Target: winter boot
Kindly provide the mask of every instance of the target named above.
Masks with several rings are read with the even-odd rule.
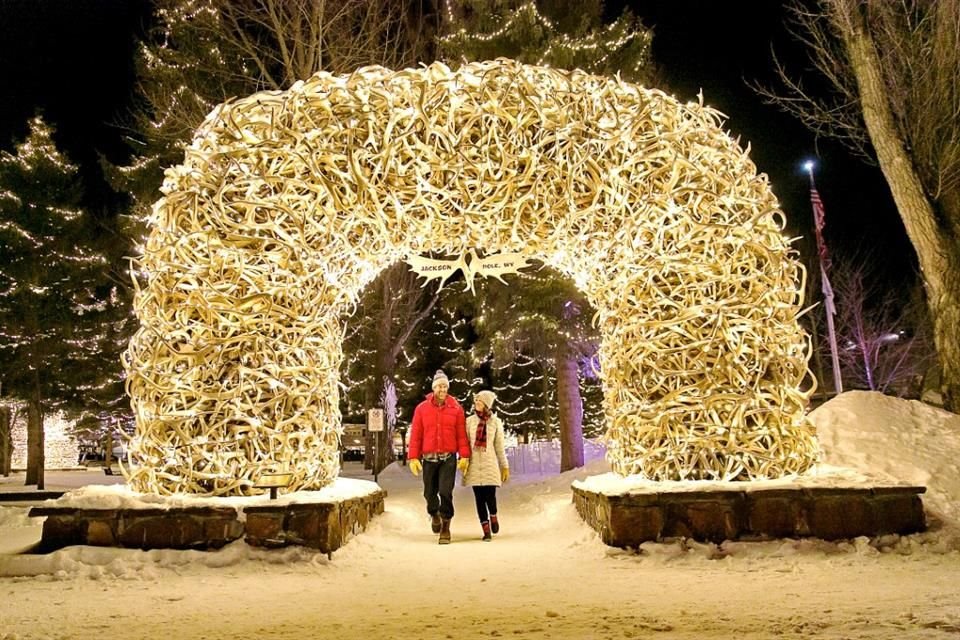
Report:
[[[439,534],[439,544],[449,544],[451,541],[451,535],[450,528],[451,520],[446,518],[441,518],[441,528]]]
[[[431,526],[432,532],[436,534],[441,532],[441,517],[438,512],[431,516]]]
[[[481,524],[483,532],[483,536],[482,541],[492,541],[491,530],[491,524],[484,520]]]
[[[490,514],[490,531],[494,534],[498,534],[500,529],[498,519],[496,514]]]

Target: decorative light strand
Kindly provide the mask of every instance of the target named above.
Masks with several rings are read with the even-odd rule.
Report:
[[[558,47],[575,54],[587,51],[603,50],[608,53],[590,62],[588,71],[598,71],[602,69],[612,52],[620,50],[633,40],[640,39],[643,48],[637,57],[631,71],[636,72],[647,62],[652,40],[652,32],[648,30],[638,31],[631,30],[621,19],[607,26],[601,31],[591,32],[580,38],[575,38],[565,33],[557,33],[555,23],[540,13],[534,1],[529,1],[519,6],[513,13],[499,28],[487,33],[471,33],[462,27],[440,38],[441,44],[448,45],[458,41],[468,44],[473,43],[489,43],[503,37],[510,32],[521,18],[527,15],[531,17],[534,23],[539,23],[547,32],[551,33],[550,43],[536,62],[539,65],[546,65]],[[600,41],[601,34],[611,32],[621,27],[625,32],[620,36],[612,40]],[[455,20],[450,1],[445,1],[449,24],[454,24]]]

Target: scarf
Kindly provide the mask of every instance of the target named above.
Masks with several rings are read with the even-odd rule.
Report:
[[[474,447],[480,449],[485,449],[487,444],[487,431],[486,427],[488,419],[492,416],[489,411],[481,412],[477,411],[478,423],[475,438]]]

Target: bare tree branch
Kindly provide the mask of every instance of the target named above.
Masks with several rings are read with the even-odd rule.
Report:
[[[871,266],[876,260],[868,254],[842,258],[835,262],[832,275],[836,298],[839,351],[845,386],[872,390],[917,398],[923,377],[933,361],[935,352],[924,302],[921,295],[904,295],[903,291],[886,289]]]
[[[799,0],[792,4],[797,38],[806,46],[813,66],[827,86],[826,98],[808,90],[777,63],[784,92],[757,87],[762,96],[795,116],[817,134],[835,136],[857,152],[869,150],[884,174],[920,264],[943,380],[942,390],[947,408],[960,409],[960,301],[960,87],[960,0],[816,0],[814,10],[805,10]]]

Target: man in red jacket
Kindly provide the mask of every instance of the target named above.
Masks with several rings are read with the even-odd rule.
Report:
[[[450,543],[450,522],[454,514],[453,493],[457,468],[466,473],[471,453],[466,433],[464,411],[456,399],[448,394],[449,380],[442,370],[438,370],[433,379],[433,391],[416,407],[411,425],[409,448],[410,469],[415,476],[423,472],[424,495],[433,533],[439,533],[439,544]]]

